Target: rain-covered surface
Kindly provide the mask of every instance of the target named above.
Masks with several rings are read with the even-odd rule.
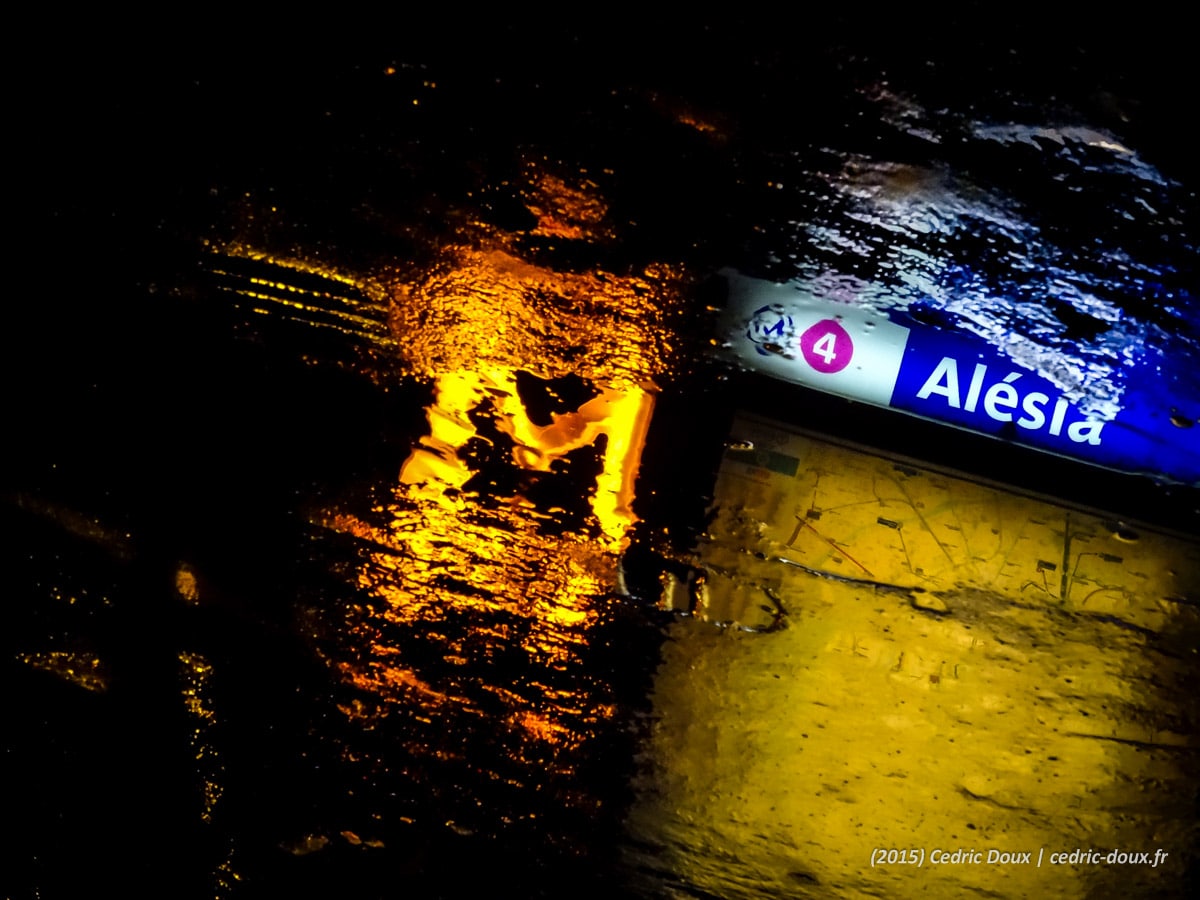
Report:
[[[1050,874],[872,870],[873,847],[1169,850],[1168,864],[1053,873],[1055,895],[1180,894],[1196,871],[1197,500],[1187,487],[1063,467],[1062,491],[1086,511],[844,448],[789,474],[794,510],[743,490],[781,476],[769,463],[738,470],[757,439],[729,433],[744,381],[713,353],[722,267],[991,340],[1092,411],[1110,411],[1135,373],[1156,372],[1174,396],[1200,401],[1200,308],[1196,296],[1196,174],[1180,119],[1191,73],[1152,28],[1031,36],[1016,22],[983,28],[966,14],[943,40],[902,19],[869,26],[823,16],[804,39],[761,23],[631,35],[613,23],[534,34],[512,23],[314,54],[245,42],[210,56],[73,47],[34,67],[45,90],[20,101],[29,201],[9,316],[10,464],[4,492],[7,550],[5,805],[13,826],[4,896],[202,896],[455,897],[475,894],[738,897],[912,895],[926,889],[1034,897]],[[1195,440],[1197,407],[1174,411],[1179,440]],[[819,401],[795,394],[794,420]]]

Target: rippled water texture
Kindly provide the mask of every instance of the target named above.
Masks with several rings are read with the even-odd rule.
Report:
[[[249,44],[215,56],[78,51],[74,65],[42,73],[58,107],[21,101],[30,137],[28,283],[12,316],[13,462],[4,491],[9,553],[5,754],[16,863],[6,896],[388,897],[533,896],[747,897],[1180,895],[1197,871],[1195,681],[1200,573],[1195,486],[1058,466],[1066,502],[988,480],[972,450],[948,467],[912,456],[923,437],[943,462],[963,438],[880,417],[847,437],[865,411],[795,392],[778,409],[789,425],[748,414],[760,384],[719,355],[723,269],[886,314],[906,326],[979,336],[1101,418],[1148,394],[1169,408],[1172,441],[1194,441],[1200,409],[1200,307],[1196,295],[1196,173],[1169,99],[1183,72],[1170,54],[1116,55],[1127,35],[1032,37],[1012,23],[951,45],[906,22],[860,32],[830,15],[798,41],[767,26],[688,24],[671,33],[629,35],[611,23],[539,33],[510,23],[309,55]],[[874,849],[1076,850],[1169,851],[1162,866],[871,866]]]

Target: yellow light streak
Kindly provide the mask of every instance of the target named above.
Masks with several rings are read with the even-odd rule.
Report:
[[[108,689],[110,678],[107,667],[96,653],[85,651],[56,650],[18,654],[18,659],[34,668],[46,672],[94,693],[103,693]]]

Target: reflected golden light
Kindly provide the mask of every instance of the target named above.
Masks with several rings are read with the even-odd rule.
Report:
[[[110,677],[107,668],[97,654],[85,651],[43,651],[19,654],[18,659],[36,669],[46,672],[94,693],[102,693],[108,689]]]
[[[193,651],[178,651],[177,657],[180,667],[182,698],[192,726],[188,737],[195,759],[201,797],[200,820],[207,825],[212,825],[217,808],[224,794],[225,768],[213,736],[218,721],[211,700],[213,665],[204,655]],[[231,896],[240,877],[233,864],[233,842],[226,839],[224,858],[217,864],[212,873],[215,896],[219,898]],[[186,588],[195,589],[195,574],[184,564],[177,571],[177,590],[192,603],[194,599],[187,596]]]
[[[606,537],[617,547],[632,523],[631,503],[638,462],[652,411],[653,378],[666,367],[670,346],[660,297],[675,286],[678,276],[664,267],[636,277],[619,277],[600,272],[562,273],[522,261],[497,245],[489,249],[456,248],[448,252],[445,267],[436,267],[422,282],[397,286],[391,326],[405,359],[435,380],[435,399],[429,410],[429,433],[402,468],[401,483],[420,486],[421,496],[457,506],[462,500],[447,498],[447,488],[461,488],[473,474],[457,453],[477,432],[469,417],[487,401],[494,408],[497,428],[514,441],[513,463],[534,471],[549,471],[553,462],[605,435],[607,441],[592,507]],[[522,371],[547,380],[577,374],[595,386],[600,394],[573,411],[553,414],[549,425],[535,425],[520,398],[516,376]],[[559,184],[547,176],[541,183],[552,186]]]
[[[192,604],[196,603],[200,600],[199,586],[195,571],[188,565],[184,563],[177,566],[175,578],[175,588],[178,595],[186,602]]]
[[[589,676],[588,653],[633,524],[634,483],[654,404],[655,378],[669,369],[673,348],[666,318],[681,294],[682,273],[666,265],[629,273],[563,271],[525,259],[528,238],[567,241],[611,240],[607,204],[586,173],[560,176],[531,163],[521,195],[538,224],[522,237],[449,217],[457,236],[416,268],[404,260],[362,275],[233,242],[216,253],[209,268],[254,328],[262,316],[349,336],[364,373],[376,379],[384,367],[431,386],[426,431],[411,448],[395,482],[310,512],[314,526],[354,542],[334,564],[354,598],[336,609],[311,610],[310,631],[318,652],[348,690],[335,705],[356,728],[397,732],[408,766],[455,764],[478,767],[485,783],[566,787],[584,749],[616,711],[611,687]],[[341,756],[349,764],[388,768],[388,763],[348,745]],[[181,574],[177,589],[184,598],[200,588]],[[505,815],[532,818],[540,799]],[[563,794],[564,807],[593,802]],[[523,396],[531,382],[546,396]]]
[[[196,760],[199,764],[203,798],[201,818],[205,823],[211,823],[215,808],[224,792],[221,782],[223,765],[209,735],[216,723],[216,717],[209,697],[213,666],[202,654],[182,650],[178,654],[183,682],[182,693],[186,709],[194,724],[190,739]]]
[[[378,693],[399,694],[414,693],[421,699],[440,704],[452,699],[442,692],[436,690],[420,678],[411,670],[396,665],[372,664],[365,670],[344,663],[339,668],[357,687],[371,690]],[[390,648],[375,645],[372,649],[376,654],[386,657],[394,655]]]
[[[358,588],[384,603],[358,609],[347,621],[342,634],[357,650],[335,661],[346,682],[383,700],[383,711],[343,704],[342,711],[368,728],[379,714],[395,708],[425,724],[465,715],[487,715],[490,731],[511,732],[517,742],[508,748],[562,776],[576,767],[569,755],[599,723],[614,714],[614,706],[580,688],[528,680],[508,688],[492,668],[498,656],[519,652],[524,672],[569,673],[579,666],[604,595],[615,575],[615,555],[606,534],[592,541],[578,534],[540,534],[542,517],[520,504],[501,505],[484,515],[470,496],[449,504],[431,496],[427,484],[397,486],[394,500],[374,512],[381,525],[342,512],[325,520],[326,526],[362,539],[362,562],[355,575]],[[435,645],[449,669],[429,674],[407,665],[398,635],[416,628]],[[464,754],[442,745],[413,744],[410,752],[440,759],[464,758]],[[413,457],[418,463],[432,453],[425,447]],[[498,718],[491,712],[497,701],[506,712]],[[548,758],[540,748],[556,748]]]
[[[663,320],[664,296],[675,289],[677,277],[667,269],[632,276],[562,273],[523,261],[493,239],[482,248],[455,246],[419,280],[398,282],[392,290],[391,329],[403,359],[433,386],[426,431],[404,462],[389,497],[366,509],[329,509],[315,519],[321,526],[358,539],[357,561],[348,575],[363,597],[336,626],[340,650],[328,651],[330,663],[361,695],[338,706],[348,718],[369,729],[396,713],[437,733],[405,745],[415,757],[469,761],[471,734],[501,745],[508,763],[481,760],[481,766],[517,765],[489,776],[513,786],[575,771],[575,755],[617,707],[598,685],[583,677],[586,653],[635,517],[631,506],[638,465],[653,409],[654,377],[664,369],[670,349]],[[540,214],[544,234],[559,228],[553,215],[596,225],[604,213],[602,205],[571,206],[579,198],[549,177],[539,183],[546,206]],[[539,413],[532,410],[517,383],[530,376],[556,397],[554,383],[567,375],[582,381],[590,395]],[[598,470],[591,488],[563,496],[531,490],[595,458]],[[412,664],[416,645],[432,649],[438,664]],[[584,514],[579,527],[563,528],[568,506]],[[490,480],[477,490],[467,488],[479,474]],[[480,446],[493,448],[485,461],[475,458]],[[512,479],[502,469],[528,474]]]
[[[531,184],[526,195],[526,206],[537,218],[537,225],[533,231],[534,235],[572,240],[580,240],[613,237],[613,230],[602,226],[608,211],[607,205],[597,194],[597,184],[585,179],[577,185],[571,185],[564,179],[546,172],[535,171],[531,177]]]
[[[524,261],[495,241],[482,248],[460,246],[445,250],[443,260],[414,282],[398,277],[394,288],[391,327],[402,356],[419,375],[438,377],[457,372],[485,373],[494,367],[527,372],[546,380],[575,374],[595,384],[622,391],[634,387],[651,388],[654,378],[668,367],[672,343],[664,318],[671,304],[664,302],[679,286],[681,275],[667,266],[655,266],[640,275],[621,276],[594,270],[582,273],[560,272]]]
[[[117,559],[126,560],[133,558],[133,548],[130,534],[111,527],[92,516],[31,494],[21,493],[14,497],[19,508],[50,522],[67,532],[102,548]]]
[[[513,439],[512,462],[525,469],[548,472],[552,463],[577,449],[593,444],[601,434],[607,436],[602,467],[590,505],[606,536],[617,550],[634,521],[631,505],[639,460],[653,409],[652,395],[638,388],[622,391],[602,387],[600,395],[571,412],[553,413],[550,425],[534,425],[519,397],[515,370],[493,367],[486,372],[454,372],[437,378],[435,403],[429,408],[429,433],[405,463],[399,476],[402,484],[414,485],[420,496],[443,501],[448,488],[461,488],[474,473],[456,454],[477,432],[468,415],[487,398],[493,405],[499,431]]]
[[[383,287],[371,278],[346,274],[332,265],[316,263],[302,258],[275,254],[258,249],[247,243],[235,241],[221,246],[219,255],[267,263],[280,271],[280,277],[271,279],[256,277],[247,279],[250,284],[272,287],[290,296],[301,297],[305,296],[330,298],[342,296],[345,292],[319,291],[303,288],[285,278],[288,273],[299,273],[318,276],[325,281],[360,293],[371,302],[386,302],[386,293]],[[224,272],[220,268],[214,266],[213,271]]]
[[[251,313],[250,320],[257,318],[294,323],[321,331],[333,331],[349,339],[349,343],[359,349],[364,361],[382,354],[395,354],[396,343],[388,327],[389,293],[375,278],[350,275],[329,264],[314,262],[293,256],[266,252],[241,241],[232,241],[214,249],[208,261],[208,269],[220,288],[236,299],[236,303]]]
[[[574,742],[574,733],[569,729],[545,717],[528,710],[526,710],[515,716],[516,723],[531,736],[546,743]]]

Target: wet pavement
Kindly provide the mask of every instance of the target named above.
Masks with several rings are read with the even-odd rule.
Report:
[[[744,416],[733,425],[739,448],[727,452],[717,483],[717,514],[696,550],[706,575],[693,615],[674,628],[654,685],[656,718],[628,828],[642,842],[630,857],[668,885],[685,872],[690,891],[725,897],[911,895],[921,887],[948,897],[990,892],[1003,896],[1173,895],[1180,881],[1168,865],[1055,862],[1051,856],[1080,849],[1141,854],[1195,845],[1191,724],[1197,711],[1189,689],[1195,666],[1194,596],[1200,548],[1192,540],[1119,526],[1111,519],[805,435]],[[880,866],[862,867],[878,851],[893,852]]]
[[[5,631],[7,808],[17,826],[4,896],[53,898],[100,890],[124,896],[462,897],[503,886],[510,896],[782,897],[787,896],[1182,896],[1197,874],[1196,661],[1200,512],[1194,485],[1106,471],[755,379],[722,356],[723,268],[994,344],[1098,415],[1117,407],[1151,370],[1169,398],[1198,397],[1200,350],[1195,274],[1196,176],[1173,103],[1195,79],[1150,25],[1032,36],[1015,22],[982,33],[963,12],[954,45],[900,19],[857,29],[835,14],[813,22],[828,36],[803,47],[760,22],[631,35],[614,23],[537,34],[511,23],[313,55],[229,40],[223,53],[105,52],[83,44],[35,69],[53,105],[26,98],[20,298],[10,315],[11,461],[4,489],[9,607]],[[1047,855],[1075,849],[1149,853],[1156,863],[931,863],[933,851]],[[1194,440],[1195,407],[1170,408],[1179,442]],[[875,853],[923,850],[921,866]]]

